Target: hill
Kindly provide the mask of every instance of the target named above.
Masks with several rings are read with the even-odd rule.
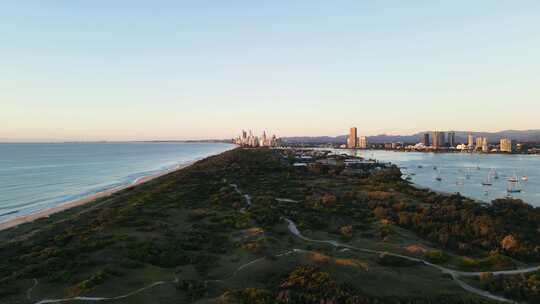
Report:
[[[467,142],[468,135],[471,134],[476,137],[482,136],[488,138],[488,141],[494,143],[500,141],[501,138],[510,138],[522,142],[540,142],[540,130],[504,130],[506,131],[494,132],[457,131],[456,132],[456,138],[457,142]],[[342,135],[340,136],[332,137],[328,136],[308,137],[299,136],[295,137],[288,137],[282,138],[283,142],[296,144],[301,143],[323,143],[342,144],[346,143],[347,135]],[[398,142],[411,143],[415,143],[419,142],[424,133],[431,133],[430,131],[426,131],[410,135],[387,135],[383,134],[374,136],[368,136],[369,142],[374,143]]]

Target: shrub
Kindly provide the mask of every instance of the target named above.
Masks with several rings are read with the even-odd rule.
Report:
[[[432,263],[443,263],[449,260],[449,256],[445,253],[439,250],[432,250],[434,251],[429,251],[424,254],[425,259]]]
[[[193,280],[180,280],[177,284],[177,288],[185,292],[189,299],[193,301],[201,298],[205,295],[207,291],[207,287],[205,283],[203,281]]]

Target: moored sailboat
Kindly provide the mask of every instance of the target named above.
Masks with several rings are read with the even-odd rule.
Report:
[[[497,171],[495,169],[491,169],[490,173],[494,180],[495,179],[499,179],[499,177]]]
[[[518,187],[518,183],[516,182],[509,181],[508,183],[507,192],[510,193],[520,193],[523,191]]]
[[[483,182],[482,180],[482,185],[485,186],[491,186],[494,184],[491,181],[491,176],[489,173],[487,177]]]

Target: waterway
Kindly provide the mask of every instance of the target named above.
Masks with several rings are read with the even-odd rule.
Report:
[[[515,198],[521,199],[534,206],[540,206],[540,155],[514,155],[492,154],[446,153],[402,152],[379,150],[335,150],[335,152],[359,156],[370,159],[375,159],[381,162],[390,162],[399,166],[404,174],[410,177],[411,182],[421,187],[426,187],[438,191],[450,193],[459,193],[477,200],[487,202],[510,195]],[[509,183],[513,189],[521,189],[520,193],[508,193]],[[507,180],[517,177],[517,183],[511,183]]]

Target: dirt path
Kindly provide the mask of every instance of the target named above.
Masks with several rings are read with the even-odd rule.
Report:
[[[335,247],[343,248],[363,252],[377,254],[384,254],[405,259],[411,261],[421,263],[427,266],[435,268],[439,270],[443,273],[449,274],[452,278],[461,287],[465,290],[483,297],[502,302],[519,304],[518,302],[499,296],[495,295],[483,290],[471,286],[459,279],[460,276],[478,276],[483,272],[466,272],[458,271],[434,264],[424,260],[403,255],[384,251],[380,251],[363,248],[359,248],[352,246],[333,240],[316,240],[308,238],[302,235],[294,222],[289,219],[285,218],[284,219],[288,224],[288,228],[290,233],[303,240],[310,242],[323,243],[331,245]],[[517,274],[526,273],[535,271],[539,269],[539,267],[530,267],[528,268],[505,271],[493,272],[494,275]]]
[[[170,283],[174,283],[176,281],[159,281],[151,284],[147,286],[123,295],[112,297],[76,297],[56,299],[47,299],[41,300],[35,303],[36,304],[58,303],[76,301],[107,301],[124,299],[141,292],[159,285]]]

